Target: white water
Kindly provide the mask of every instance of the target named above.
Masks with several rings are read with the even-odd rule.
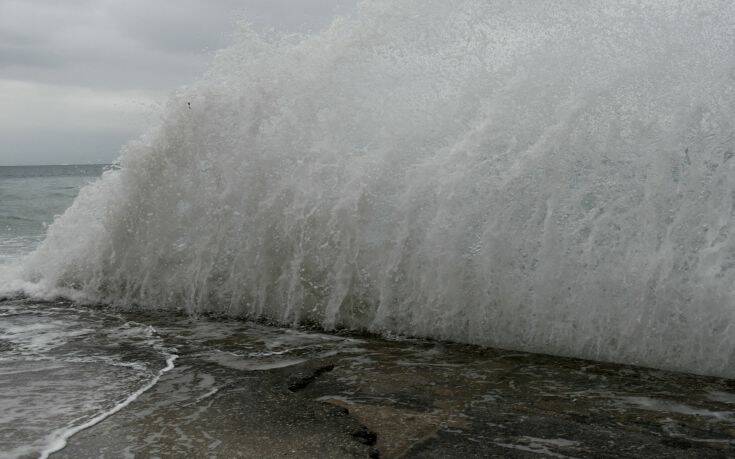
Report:
[[[130,405],[142,395],[155,386],[163,375],[174,368],[174,363],[178,356],[174,354],[168,354],[166,360],[166,366],[160,370],[154,378],[144,386],[132,393],[123,401],[119,403],[109,410],[99,414],[93,418],[82,424],[71,428],[64,429],[53,434],[49,445],[40,453],[40,459],[46,459],[52,454],[65,448],[69,439],[73,436],[80,432],[96,425]]]
[[[163,344],[162,337],[153,329],[100,310],[67,307],[57,304],[38,305],[28,302],[9,301],[0,303],[0,458],[43,457],[64,447],[68,438],[116,413],[154,385],[163,373],[172,366],[174,357]],[[166,366],[161,369],[163,360]]]
[[[231,48],[221,52],[206,78],[173,96],[160,126],[124,150],[119,169],[84,190],[70,210],[52,225],[45,243],[23,263],[20,276],[5,284],[41,296],[58,294],[95,301],[268,317],[285,323],[316,322],[325,327],[345,326],[728,376],[735,376],[735,236],[732,232],[735,182],[735,3],[729,1],[601,1],[377,0],[364,3],[359,13],[311,36],[263,37],[245,27]]]

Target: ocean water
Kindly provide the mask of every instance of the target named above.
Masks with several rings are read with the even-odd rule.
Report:
[[[20,457],[37,454],[59,441],[67,429],[107,408],[110,401],[134,390],[149,378],[149,367],[158,364],[157,341],[147,328],[124,322],[110,314],[61,306],[47,306],[0,303],[0,457]],[[44,238],[48,225],[69,207],[82,186],[98,178],[106,167],[101,165],[81,166],[38,166],[0,167],[0,264],[8,266],[34,250]],[[125,348],[113,349],[114,342],[123,339],[128,343]]]
[[[172,358],[172,354],[161,346],[161,341],[153,329],[145,325],[129,321],[112,313],[61,305],[2,302],[0,306],[0,457],[42,457],[63,447],[67,438],[85,425],[94,423],[122,408],[139,393],[153,383]]]
[[[124,148],[118,168],[82,190],[72,206],[49,227],[46,238],[31,255],[1,273],[6,292],[20,291],[37,298],[67,297],[80,302],[263,318],[279,322],[402,334],[729,377],[735,376],[735,211],[735,2],[718,0],[672,2],[661,0],[582,1],[378,0],[362,2],[356,13],[308,35],[261,34],[243,25],[231,47],[221,51],[206,76],[173,95],[160,124]]]
[[[38,246],[45,236],[47,228],[53,221],[55,217],[63,213],[70,205],[82,186],[89,183],[99,177],[107,166],[101,165],[70,165],[68,166],[0,166],[0,264],[8,264],[29,253]]]

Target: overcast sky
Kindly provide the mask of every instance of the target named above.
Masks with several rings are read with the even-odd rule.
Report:
[[[0,0],[0,165],[93,163],[108,162],[116,158],[120,148],[127,140],[140,134],[147,125],[155,120],[161,105],[171,91],[194,80],[204,72],[213,52],[227,45],[235,22],[240,18],[246,18],[257,25],[292,31],[321,28],[338,12],[349,11],[355,0]]]

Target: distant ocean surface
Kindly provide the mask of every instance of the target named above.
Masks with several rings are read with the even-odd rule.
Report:
[[[82,186],[96,179],[109,165],[50,165],[48,166],[0,166],[0,264],[16,260],[34,249],[43,239],[48,225],[53,222],[54,217],[60,214],[69,207]]]

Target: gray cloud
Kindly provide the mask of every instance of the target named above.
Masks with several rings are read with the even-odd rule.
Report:
[[[214,52],[227,45],[238,20],[245,19],[260,27],[294,31],[316,29],[328,23],[335,13],[349,11],[356,0],[109,0],[0,0],[0,105],[8,116],[0,115],[0,164],[23,162],[36,163],[61,163],[115,158],[123,141],[143,129],[152,107],[163,102],[170,91],[194,80],[203,73]],[[121,101],[128,105],[121,116]],[[53,112],[58,118],[46,116]]]
[[[227,44],[229,34],[238,15],[242,13],[242,1],[230,0],[221,0],[214,9],[209,3],[198,0],[185,0],[152,2],[137,0],[132,0],[122,3],[117,3],[111,6],[110,13],[114,18],[119,31],[126,36],[133,37],[148,48],[169,52],[198,54],[205,50],[218,49]]]

